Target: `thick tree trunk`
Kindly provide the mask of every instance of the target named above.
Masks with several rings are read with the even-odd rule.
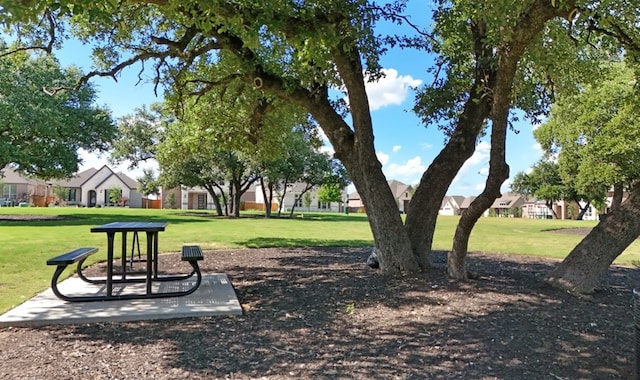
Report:
[[[452,251],[448,254],[448,273],[452,278],[463,280],[467,278],[467,274],[465,262],[468,249],[468,243],[473,227],[483,213],[500,195],[500,188],[502,184],[509,176],[509,168],[505,159],[506,134],[508,126],[508,120],[511,103],[512,86],[516,74],[518,62],[522,57],[526,48],[540,32],[548,20],[556,16],[555,11],[546,4],[539,2],[532,5],[530,9],[521,16],[512,33],[512,37],[509,42],[498,51],[497,67],[494,82],[489,81],[488,86],[493,85],[488,91],[492,100],[491,111],[492,126],[491,143],[490,169],[484,190],[474,201],[461,217],[455,233]]]
[[[502,184],[509,176],[509,168],[505,160],[505,150],[506,132],[507,126],[506,114],[501,126],[495,121],[492,129],[490,169],[485,188],[482,193],[478,196],[462,214],[456,229],[454,237],[452,250],[448,255],[448,264],[447,268],[449,277],[459,280],[463,280],[467,279],[468,275],[466,268],[466,257],[468,250],[468,242],[472,231],[477,221],[482,215],[500,195],[500,188]],[[508,112],[508,106],[506,110]]]
[[[405,229],[396,203],[375,151],[373,129],[361,62],[361,58],[355,45],[339,46],[333,54],[338,70],[347,89],[353,124],[353,131],[348,127],[341,116],[331,107],[327,97],[318,97],[311,110],[314,117],[320,124],[334,147],[336,157],[341,160],[348,172],[364,204],[374,239],[380,267],[385,273],[394,275],[420,272],[420,267],[412,251],[408,235]],[[329,106],[332,112],[326,112]]]
[[[637,184],[631,191],[629,198],[616,209],[610,212],[570,253],[547,277],[546,281],[556,287],[566,290],[579,293],[591,293],[597,288],[601,277],[608,269],[611,264],[640,234],[640,188]]]
[[[618,208],[621,204],[623,199],[624,187],[622,183],[616,183],[615,185],[614,183],[614,188],[611,206],[610,205],[610,210],[614,210]]]
[[[482,24],[474,24],[471,29],[475,39],[476,73],[474,84],[469,92],[469,97],[455,129],[448,142],[425,172],[412,198],[405,222],[407,232],[411,241],[412,249],[420,265],[424,268],[429,266],[429,260],[438,213],[442,201],[450,185],[462,166],[472,155],[475,150],[476,141],[490,112],[490,97],[486,92],[486,80],[493,82],[495,76],[491,68],[492,48],[484,44],[487,30]]]

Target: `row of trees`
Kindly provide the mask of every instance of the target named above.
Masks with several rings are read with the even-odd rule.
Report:
[[[154,104],[149,111],[143,108],[121,119],[118,125],[118,137],[114,142],[110,160],[116,163],[130,161],[132,168],[147,160],[156,159],[162,168],[158,179],[151,170],[145,170],[142,177],[138,178],[143,194],[156,194],[160,186],[170,188],[182,185],[189,187],[201,187],[207,190],[213,201],[218,215],[240,215],[240,197],[256,182],[260,182],[266,204],[266,216],[271,217],[271,205],[276,196],[281,208],[287,191],[294,183],[301,183],[305,186],[295,195],[301,198],[312,189],[321,189],[322,201],[337,202],[342,200],[341,190],[348,185],[349,179],[344,168],[339,162],[320,150],[322,142],[318,137],[315,125],[294,109],[273,104],[265,110],[255,109],[263,106],[261,102],[251,103],[236,94],[223,102],[202,98],[180,110],[180,117],[175,119],[176,109],[168,104]],[[263,124],[256,126],[249,115],[256,112],[265,112],[261,117]],[[295,205],[290,211],[293,215]]]
[[[183,144],[180,149],[197,149],[199,138],[244,144],[259,133],[270,142],[268,111],[276,102],[311,115],[323,130],[356,187],[367,210],[381,268],[389,274],[415,273],[427,268],[440,202],[461,166],[473,154],[478,137],[485,133],[491,137],[490,169],[485,188],[460,218],[447,264],[452,278],[466,279],[465,261],[469,237],[477,220],[500,194],[500,187],[510,173],[505,158],[506,136],[516,116],[523,115],[536,122],[548,113],[550,104],[558,95],[578,93],[600,77],[602,58],[623,59],[633,66],[640,46],[637,24],[637,1],[548,0],[508,1],[438,1],[430,11],[432,24],[427,30],[414,26],[417,33],[377,36],[374,27],[382,19],[401,24],[409,19],[403,12],[406,2],[375,3],[364,0],[286,2],[242,0],[233,1],[129,0],[78,3],[70,0],[22,0],[0,8],[0,22],[19,28],[29,45],[23,47],[49,49],[58,42],[68,24],[75,36],[95,45],[95,54],[101,66],[81,79],[81,85],[95,76],[115,76],[126,66],[152,61],[156,82],[169,86],[178,110],[189,109],[182,133],[193,138],[191,143]],[[403,223],[375,152],[373,131],[365,81],[382,75],[378,59],[390,44],[422,49],[436,58],[432,72],[435,80],[418,91],[415,110],[425,123],[438,125],[448,136],[445,146],[423,174]],[[640,224],[631,220],[640,208],[639,187],[631,185],[627,213],[611,214],[570,256],[549,278],[552,283],[572,290],[589,292],[631,235],[640,233]],[[211,96],[207,104],[245,102],[254,106],[242,108],[251,122],[240,129],[209,130],[200,120],[214,120],[216,125],[233,125],[234,111],[209,113],[198,106],[198,100]],[[628,231],[623,235],[608,236],[619,243],[614,250],[603,234],[607,230]],[[265,153],[256,144],[255,154]],[[333,88],[345,93],[337,97]]]

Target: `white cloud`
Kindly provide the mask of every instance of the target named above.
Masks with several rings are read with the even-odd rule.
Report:
[[[401,151],[402,146],[398,145],[394,145],[396,146],[393,146],[392,150],[394,153],[399,151],[400,149]]]
[[[332,145],[328,142],[326,142],[325,145],[321,146],[319,149],[319,151],[323,153],[327,153],[329,156],[333,157],[333,156],[335,153],[335,151]]]
[[[427,150],[431,149],[433,146],[433,144],[428,143],[425,143],[421,144],[422,149]]]
[[[478,173],[484,176],[488,176],[489,174],[489,169],[488,167],[484,167],[480,169]]]
[[[490,153],[490,144],[484,141],[481,141],[476,148],[476,149],[472,156],[465,162],[460,170],[452,182],[457,182],[461,180],[471,172],[474,176],[477,173],[487,173],[484,175],[488,175],[488,167],[483,167],[479,169],[474,169],[481,164],[488,165],[488,160]],[[481,187],[484,188],[484,182]],[[475,187],[477,188],[479,185]]]
[[[421,160],[421,156],[417,156],[410,159],[403,164],[392,163],[382,168],[388,180],[395,179],[409,184],[418,182],[419,179],[426,169]]]
[[[423,81],[414,78],[409,75],[405,76],[399,76],[397,70],[390,68],[381,70],[385,75],[376,82],[366,82],[366,88],[369,100],[371,112],[390,105],[401,105],[407,97],[410,87],[418,87]]]
[[[456,179],[462,176],[477,166],[484,163],[488,163],[489,155],[491,151],[491,145],[485,141],[481,141],[476,148],[475,152],[473,154],[464,164],[458,173]],[[485,168],[480,168],[481,171]],[[487,169],[486,169],[489,174],[488,167]]]
[[[386,154],[381,152],[377,152],[376,154],[378,159],[383,166],[388,162],[390,157]]]

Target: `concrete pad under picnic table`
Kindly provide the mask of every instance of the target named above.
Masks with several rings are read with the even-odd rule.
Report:
[[[242,309],[233,288],[226,274],[215,273],[211,274],[203,274],[201,284],[195,292],[187,296],[144,299],[85,302],[67,302],[56,297],[50,288],[0,316],[0,327],[13,326],[38,326],[56,324],[73,324],[107,322],[121,322],[160,319],[225,315],[242,315]],[[59,283],[58,287],[63,294],[74,295],[105,295],[105,286],[87,283],[74,276]],[[153,292],[185,290],[192,286],[195,279],[154,283]],[[144,293],[146,284],[142,283],[135,284],[113,284],[113,294],[124,294],[132,292]]]

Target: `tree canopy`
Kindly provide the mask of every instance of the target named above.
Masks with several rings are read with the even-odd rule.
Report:
[[[464,162],[472,155],[481,132],[491,136],[490,170],[484,190],[461,217],[449,258],[448,273],[455,278],[465,279],[464,260],[471,230],[480,216],[500,194],[500,187],[510,172],[505,159],[506,137],[517,107],[534,120],[545,114],[556,92],[567,91],[593,73],[593,60],[599,55],[618,54],[623,47],[632,58],[639,49],[636,8],[625,1],[590,1],[532,0],[515,4],[511,1],[438,1],[433,10],[433,28],[419,31],[415,38],[378,38],[373,26],[383,17],[394,22],[405,22],[404,1],[379,4],[363,0],[288,2],[223,1],[133,0],[94,2],[24,0],[6,5],[0,12],[0,22],[11,25],[19,22],[31,36],[30,45],[50,52],[68,21],[77,37],[96,45],[94,52],[100,66],[82,79],[81,84],[95,76],[115,76],[125,66],[151,62],[156,75],[156,82],[182,89],[178,94],[197,97],[238,80],[255,90],[255,99],[274,97],[309,112],[321,127],[347,170],[366,208],[381,268],[389,274],[413,273],[429,267],[429,256],[440,202]],[[420,46],[436,56],[433,83],[422,90],[416,110],[427,122],[439,121],[449,137],[445,146],[421,177],[404,224],[376,155],[372,123],[365,82],[381,75],[379,60],[387,41],[409,47]],[[343,103],[332,95],[332,88],[343,90],[347,100]]]
[[[603,63],[604,68],[602,78],[599,83],[585,85],[579,93],[558,98],[552,109],[551,118],[533,133],[546,152],[558,154],[559,171],[565,181],[574,184],[576,190],[592,199],[602,199],[614,184],[630,184],[640,177],[640,148],[640,130],[635,126],[640,126],[640,97],[634,71],[622,62]]]
[[[73,67],[62,68],[52,56],[32,55],[26,52],[22,52],[0,58],[0,146],[0,168],[12,163],[19,171],[44,178],[57,178],[68,177],[77,172],[80,161],[77,150],[81,148],[90,151],[105,151],[116,134],[109,110],[94,105],[96,93],[91,85],[86,84],[75,90],[53,95],[47,93],[43,90],[51,86],[75,86],[83,74]]]

